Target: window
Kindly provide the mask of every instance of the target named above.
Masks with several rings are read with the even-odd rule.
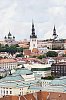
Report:
[[[1,93],[2,95],[2,91],[1,89]]]
[[[8,94],[8,91],[6,91],[6,94]]]
[[[4,89],[4,93],[5,95],[5,91]]]
[[[20,94],[21,96],[21,91]]]
[[[10,91],[10,94],[12,94],[12,91]]]
[[[35,47],[35,44],[33,44],[33,47]]]
[[[8,88],[11,89],[13,88]]]

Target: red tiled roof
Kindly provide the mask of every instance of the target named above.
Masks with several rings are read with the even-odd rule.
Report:
[[[23,51],[24,55],[31,55],[31,50],[25,50]]]
[[[2,98],[0,98],[0,100],[37,100],[36,99],[35,97],[37,97],[37,99],[38,100],[66,100],[66,93],[56,92],[52,92],[40,91],[41,92],[37,92],[36,95],[37,96],[33,96],[35,95],[33,93],[22,96],[6,96]],[[19,98],[20,98],[21,99],[19,99]]]
[[[32,52],[34,53],[38,53],[40,51],[36,48],[33,48]]]
[[[1,58],[0,63],[7,63],[16,62],[16,60],[12,59],[2,59]]]

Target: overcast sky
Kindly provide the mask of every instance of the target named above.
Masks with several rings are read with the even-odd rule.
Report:
[[[0,39],[3,39],[5,35],[7,35],[9,31],[15,36],[17,40],[28,39],[29,39],[31,33],[31,29],[32,19],[34,20],[35,26],[35,30],[37,35],[40,40],[40,38],[44,39],[46,38],[50,38],[52,37],[53,29],[54,25],[55,25],[57,30],[57,34],[58,34],[60,38],[66,38],[66,0],[0,0]]]

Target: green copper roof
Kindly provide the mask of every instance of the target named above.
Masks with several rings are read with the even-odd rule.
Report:
[[[66,85],[66,76],[65,76],[52,80],[50,84],[53,85]]]
[[[25,68],[20,68],[22,69],[18,69],[15,73],[17,74],[24,75],[29,74],[33,74],[33,72]]]
[[[20,75],[13,74],[15,75],[10,75],[2,79],[1,81],[18,81],[16,80],[20,81],[24,80],[22,76]]]

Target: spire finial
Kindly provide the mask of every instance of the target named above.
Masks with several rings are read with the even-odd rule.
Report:
[[[34,26],[34,22],[32,18],[32,26]]]
[[[55,28],[55,24],[54,26],[54,30],[57,30]]]

